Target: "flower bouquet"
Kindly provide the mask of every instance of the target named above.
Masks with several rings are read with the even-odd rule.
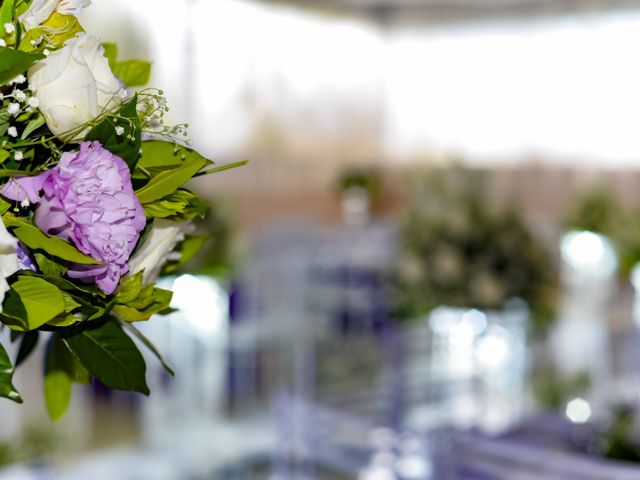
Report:
[[[552,257],[545,247],[530,232],[520,214],[513,208],[497,208],[491,203],[482,172],[475,172],[455,165],[450,171],[432,171],[425,175],[413,175],[408,214],[401,231],[401,243],[394,287],[398,317],[409,319],[418,318],[439,306],[446,306],[487,310],[502,310],[510,298],[519,298],[525,301],[533,311],[536,331],[543,332],[552,317],[556,279],[556,268]]]
[[[76,15],[91,2],[87,0],[2,0],[0,7],[0,263],[0,329],[10,328],[12,342],[20,342],[14,362],[0,344],[0,396],[18,402],[23,401],[11,382],[15,368],[29,356],[42,336],[47,340],[44,389],[47,408],[53,419],[62,416],[69,403],[72,383],[98,380],[110,388],[148,394],[145,362],[132,337],[150,349],[172,374],[158,351],[133,325],[170,310],[171,293],[153,285],[168,260],[174,268],[192,258],[204,238],[191,235],[191,221],[206,214],[209,206],[183,186],[194,177],[236,167],[245,162],[218,167],[188,147],[186,125],[168,126],[163,119],[168,110],[162,91],[142,87],[149,79],[150,63],[139,61],[118,61],[116,45],[102,43],[83,31]]]

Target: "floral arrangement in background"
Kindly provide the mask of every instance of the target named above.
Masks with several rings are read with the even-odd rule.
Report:
[[[172,374],[160,354],[136,328],[134,323],[170,311],[171,292],[155,287],[154,282],[168,262],[175,269],[195,255],[203,239],[192,235],[192,221],[205,216],[209,206],[184,186],[192,178],[238,166],[244,162],[218,167],[188,147],[187,125],[168,126],[163,118],[168,109],[161,90],[141,87],[149,81],[150,63],[134,60],[118,62],[116,45],[103,43],[85,32],[76,17],[90,0],[3,0],[0,7],[0,186],[0,328],[11,329],[11,341],[20,343],[14,362],[0,344],[0,395],[17,402],[22,401],[12,382],[13,370],[28,357],[42,336],[47,340],[44,389],[47,408],[53,419],[61,416],[68,406],[73,382],[89,382],[93,377],[111,388],[149,394],[145,378],[146,364],[131,336],[135,337],[158,357]]]
[[[502,309],[511,298],[520,298],[528,303],[534,314],[537,330],[541,330],[552,316],[557,275],[555,262],[545,247],[534,238],[514,208],[495,209],[490,205],[482,173],[455,167],[450,170],[435,171],[413,175],[410,187],[409,211],[401,230],[401,244],[393,286],[397,316],[407,319],[417,318],[442,305],[465,308]]]

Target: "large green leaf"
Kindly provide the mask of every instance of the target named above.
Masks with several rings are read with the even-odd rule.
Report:
[[[195,151],[175,144],[163,141],[154,141],[142,141],[142,156],[139,163],[140,166],[148,169],[156,167],[169,168],[174,168],[180,166],[188,157],[203,158]]]
[[[4,26],[4,24],[13,22],[13,13],[15,2],[15,0],[2,0],[0,10],[0,25]]]
[[[77,248],[63,240],[56,237],[49,237],[38,228],[24,221],[20,221],[14,224],[18,225],[13,231],[14,235],[18,238],[31,249],[35,251],[41,250],[51,255],[70,262],[84,264],[99,264],[100,262],[80,252]],[[11,222],[7,222],[7,226],[11,226]]]
[[[53,420],[57,420],[63,416],[69,405],[73,383],[88,383],[90,378],[88,372],[69,351],[67,347],[56,333],[51,338],[48,345],[45,366],[45,374],[44,391],[46,404],[49,415]]]
[[[136,110],[137,104],[137,95],[123,103],[118,112],[118,116],[122,118],[116,123],[114,118],[110,116],[106,118],[92,129],[87,135],[86,140],[91,141],[99,141],[107,150],[123,159],[132,171],[139,159],[141,144],[141,130],[140,121]],[[123,128],[123,133],[119,136],[117,132],[117,127]]]
[[[4,347],[0,344],[0,396],[11,400],[18,403],[22,403],[22,400],[12,383],[14,369],[10,359]]]
[[[203,158],[189,157],[185,161],[180,167],[162,172],[151,179],[147,185],[135,192],[142,204],[149,203],[162,198],[174,192],[188,182],[197,173],[203,168],[211,162]]]
[[[88,371],[108,387],[120,390],[135,391],[148,395],[149,391],[146,381],[146,365],[142,356],[132,339],[125,333],[117,322],[110,320],[96,328],[83,330],[77,333],[64,338],[65,343],[72,353],[84,366]]]
[[[41,278],[33,276],[21,276],[16,282],[11,285],[11,290],[16,292],[20,299],[26,312],[26,330],[34,330],[47,323],[60,314],[65,311],[65,301],[61,290],[57,287]]]
[[[22,335],[22,339],[15,362],[15,366],[17,367],[23,363],[30,355],[34,350],[37,345],[39,338],[39,333],[36,329],[36,331],[30,331],[23,334],[18,333],[18,335]],[[17,333],[16,331],[11,333]]]
[[[68,408],[71,399],[72,381],[66,370],[67,360],[71,357],[65,345],[61,342],[57,336],[52,336],[48,346],[45,366],[44,393],[47,410],[50,417],[54,421],[60,419],[64,414]]]
[[[43,55],[35,54],[31,54],[5,47],[0,47],[0,84],[5,84],[24,72],[31,66],[44,57]]]
[[[103,44],[105,58],[107,59],[112,70],[115,66],[117,62],[118,53],[118,49],[117,44],[113,43],[105,42]]]
[[[143,86],[149,82],[151,71],[151,65],[149,62],[137,60],[128,60],[130,61],[117,62],[113,67],[113,74],[117,77],[128,87],[139,86]]]

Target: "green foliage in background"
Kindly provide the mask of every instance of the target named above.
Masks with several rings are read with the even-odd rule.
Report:
[[[340,173],[338,180],[338,192],[341,194],[347,190],[354,188],[360,188],[366,192],[372,205],[378,201],[382,190],[382,183],[381,174],[375,167],[351,167]]]
[[[640,206],[633,208],[627,208],[619,202],[611,187],[604,184],[598,184],[589,188],[580,195],[570,210],[565,221],[565,228],[572,230],[587,230],[605,235],[612,241],[619,259],[619,273],[624,278],[628,277],[632,269],[640,260]]]
[[[534,313],[536,330],[543,330],[553,315],[558,268],[548,251],[530,232],[516,209],[509,206],[493,209],[486,192],[484,174],[460,168],[445,171],[434,171],[411,176],[409,212],[401,229],[401,250],[394,281],[397,316],[407,319],[417,318],[442,305],[486,309],[501,309],[509,299],[516,297],[526,301]]]

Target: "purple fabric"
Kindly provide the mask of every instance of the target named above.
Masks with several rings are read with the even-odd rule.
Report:
[[[133,191],[129,169],[124,161],[104,148],[99,142],[82,142],[79,152],[64,153],[58,165],[52,169],[36,177],[13,178],[2,191],[2,195],[12,200],[38,203],[34,220],[35,224],[46,233],[72,242],[82,252],[101,262],[100,266],[73,264],[68,272],[69,277],[88,283],[95,282],[100,289],[107,294],[113,293],[121,276],[128,271],[127,262],[146,223],[144,211]]]

